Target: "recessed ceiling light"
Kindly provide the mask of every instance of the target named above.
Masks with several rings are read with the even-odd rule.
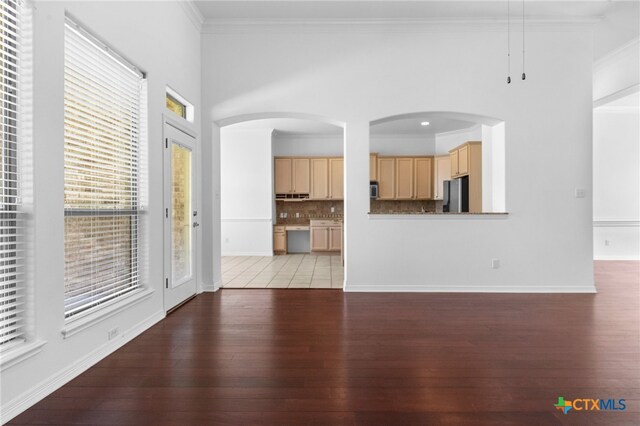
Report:
[[[430,123],[431,122],[425,121],[424,121],[420,123],[422,126],[428,126]]]

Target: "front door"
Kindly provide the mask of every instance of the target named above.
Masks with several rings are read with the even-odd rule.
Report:
[[[165,288],[164,303],[166,312],[170,310],[196,294],[196,231],[198,224],[194,186],[194,170],[196,146],[195,138],[165,122],[164,131],[165,142],[164,167],[165,231]]]

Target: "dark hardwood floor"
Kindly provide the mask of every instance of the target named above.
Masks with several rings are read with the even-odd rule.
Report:
[[[372,425],[529,425],[577,424],[640,425],[640,262],[596,262],[597,294],[346,294],[337,290],[222,290],[217,293],[200,295],[164,320],[15,419],[10,424],[193,425],[213,424]],[[626,399],[626,411],[571,411],[565,416],[553,407],[560,395],[568,399],[581,398]]]

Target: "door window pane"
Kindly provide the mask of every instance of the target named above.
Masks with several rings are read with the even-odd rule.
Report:
[[[191,277],[192,273],[191,213],[191,175],[191,150],[173,143],[172,148],[172,279],[173,286],[179,285]]]

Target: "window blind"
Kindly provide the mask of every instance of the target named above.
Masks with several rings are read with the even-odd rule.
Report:
[[[1,202],[0,209],[0,345],[22,340],[24,336],[23,313],[25,300],[22,242],[24,217],[21,211],[19,166],[18,162],[19,134],[19,114],[21,42],[21,5],[13,0],[0,0],[0,94],[2,98],[0,106],[2,142],[0,156],[0,198]]]
[[[139,159],[141,102],[144,76],[132,66],[72,21],[67,20],[65,34],[64,170],[65,238],[65,317],[69,318],[129,293],[140,287],[139,272]]]

